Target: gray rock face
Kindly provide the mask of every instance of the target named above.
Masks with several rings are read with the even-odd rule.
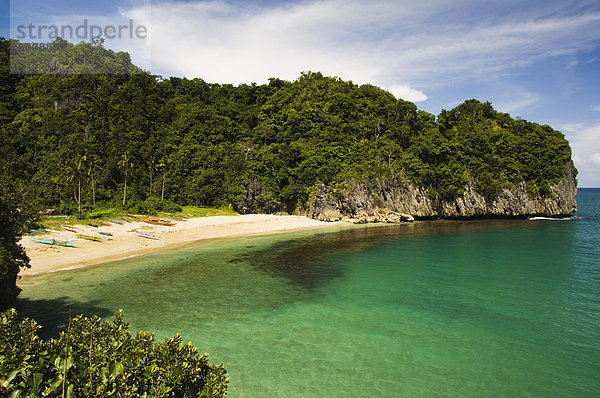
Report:
[[[525,181],[510,189],[505,189],[496,197],[486,198],[476,192],[472,182],[468,183],[462,196],[450,202],[428,198],[426,189],[414,187],[410,181],[398,174],[371,182],[355,185],[348,190],[336,190],[318,183],[315,199],[306,215],[316,219],[330,221],[345,219],[352,219],[356,222],[389,222],[410,221],[414,218],[465,218],[547,216],[566,216],[577,211],[575,170],[572,161],[568,161],[565,165],[563,177],[557,185],[551,187],[551,193],[548,197],[530,196],[527,191]]]
[[[267,189],[262,185],[258,179],[247,180],[244,187],[244,192],[239,203],[234,206],[236,211],[242,214],[265,213],[273,213],[280,210],[280,205],[274,200],[270,196]]]

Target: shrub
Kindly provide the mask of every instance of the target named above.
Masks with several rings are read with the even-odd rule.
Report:
[[[130,208],[130,211],[139,213],[143,214],[147,214],[154,215],[159,212],[162,211],[170,213],[177,213],[182,211],[182,207],[175,203],[169,200],[162,200],[157,197],[152,196]]]
[[[69,215],[70,215],[74,214],[78,212],[78,209],[77,204],[71,201],[64,201],[59,204],[58,209],[57,209],[60,214]]]
[[[154,335],[141,331],[133,338],[128,331],[128,325],[122,321],[122,311],[116,312],[113,322],[102,321],[97,317],[88,318],[81,315],[71,320],[68,330],[61,333],[58,338],[44,341],[38,337],[40,326],[31,319],[18,320],[16,310],[10,310],[0,315],[0,396],[49,397],[102,397],[106,396],[135,397],[225,397],[228,380],[225,376],[225,367],[207,363],[207,354],[197,355],[197,349],[189,343],[183,344],[181,336],[177,335],[162,342],[154,342]]]

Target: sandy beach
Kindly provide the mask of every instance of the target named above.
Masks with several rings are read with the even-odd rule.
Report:
[[[28,276],[98,264],[189,244],[199,240],[279,233],[289,231],[324,228],[339,226],[341,222],[324,222],[300,216],[286,216],[255,214],[253,215],[203,217],[179,221],[173,227],[148,224],[140,221],[134,221],[121,225],[113,224],[96,228],[86,225],[68,224],[76,229],[77,233],[101,237],[102,243],[77,238],[73,232],[63,230],[35,236],[35,238],[77,243],[75,247],[65,247],[48,245],[32,242],[27,235],[20,240],[30,259],[31,269],[21,270],[20,275]],[[135,232],[157,236],[158,240],[146,239],[138,236]],[[100,231],[111,233],[112,237],[100,235]]]

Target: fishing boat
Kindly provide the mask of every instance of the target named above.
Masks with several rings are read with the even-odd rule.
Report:
[[[143,222],[153,225],[170,226],[174,226],[176,223],[168,221],[164,221],[152,220],[148,219],[150,220],[143,220]]]
[[[152,235],[145,234],[137,232],[136,233],[137,235],[144,238],[158,240],[159,238],[159,237]]]
[[[43,234],[45,232],[35,229],[31,229],[30,232],[35,233]]]
[[[92,241],[101,242],[102,240],[98,237],[91,236],[87,235],[79,234],[74,235],[78,238]]]
[[[113,236],[113,234],[111,233],[106,232],[102,231],[101,231],[98,233],[106,236]]]
[[[61,224],[61,228],[67,231],[74,232],[78,232],[74,228],[62,225]]]
[[[52,216],[53,215],[47,217],[50,217],[48,218],[59,219],[68,219],[71,217],[69,216],[56,215]]]
[[[110,226],[111,224],[107,222],[104,221],[100,223],[100,225],[105,226]]]
[[[93,227],[98,228],[99,226],[100,225],[89,223],[88,224],[88,225]]]
[[[45,227],[45,231],[48,232],[60,232],[60,231],[52,229],[46,228]]]
[[[128,220],[122,217],[121,217],[118,219],[125,221],[125,222],[129,223],[132,222]]]
[[[109,220],[110,222],[121,225],[124,225],[124,223],[120,221],[114,220],[110,219],[112,220]]]
[[[74,243],[67,242],[52,240],[47,240],[34,238],[30,237],[30,240],[33,242],[51,245],[56,245],[70,247],[74,247],[77,245]]]

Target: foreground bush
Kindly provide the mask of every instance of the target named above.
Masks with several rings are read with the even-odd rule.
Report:
[[[31,319],[18,320],[16,310],[10,310],[0,315],[0,396],[25,397],[225,397],[228,380],[225,376],[225,367],[207,363],[207,354],[197,355],[197,349],[189,343],[183,345],[181,336],[177,335],[162,342],[154,342],[154,335],[140,331],[133,339],[127,330],[128,326],[122,319],[122,311],[117,312],[113,321],[109,322],[93,317],[79,316],[71,320],[68,330],[61,333],[57,339],[43,340],[38,336],[40,326]]]

